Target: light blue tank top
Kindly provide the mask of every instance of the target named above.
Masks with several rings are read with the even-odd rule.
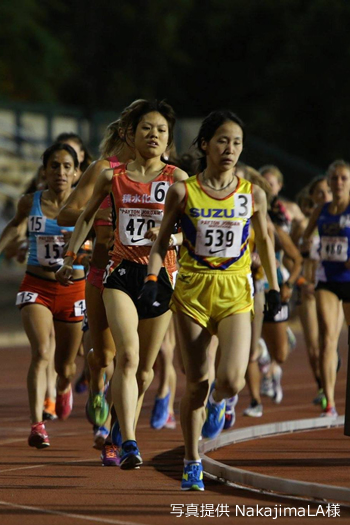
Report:
[[[28,221],[29,241],[29,250],[28,265],[39,266],[55,269],[63,264],[63,249],[65,244],[62,229],[68,231],[73,231],[74,227],[62,227],[58,225],[56,220],[48,218],[44,216],[41,207],[41,201],[42,191],[38,191],[34,193],[32,208],[31,208]],[[83,265],[74,265],[73,269],[84,269]]]

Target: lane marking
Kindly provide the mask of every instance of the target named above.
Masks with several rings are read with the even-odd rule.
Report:
[[[105,518],[94,517],[77,514],[69,513],[58,511],[53,510],[45,509],[38,507],[16,504],[3,501],[0,501],[0,505],[7,507],[15,508],[35,512],[40,512],[46,514],[61,516],[68,518],[72,518],[98,523],[105,523],[117,525],[146,525],[140,522],[133,522],[120,520],[116,520]]]
[[[78,463],[88,461],[96,461],[96,457],[94,458],[87,458],[78,460],[64,461],[65,462],[59,461],[57,462],[49,461],[46,463],[37,465],[33,465],[22,467],[18,467],[11,469],[0,470],[0,474],[3,473],[11,472],[20,470],[31,469],[50,466],[61,466],[67,464]]]

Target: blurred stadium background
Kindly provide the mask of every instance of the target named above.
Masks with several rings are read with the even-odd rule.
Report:
[[[70,130],[79,134],[96,158],[98,154],[98,145],[107,124],[116,119],[121,109],[137,98],[165,98],[174,108],[179,118],[176,130],[176,145],[179,153],[186,152],[198,130],[199,121],[211,110],[226,107],[235,111],[247,124],[247,137],[242,160],[256,168],[267,163],[277,165],[285,176],[284,194],[291,199],[315,175],[322,173],[335,158],[349,159],[350,113],[350,76],[348,72],[350,53],[350,2],[346,0],[285,0],[281,3],[274,0],[186,0],[119,0],[113,3],[106,0],[15,0],[3,0],[0,4],[0,225],[0,232],[13,214],[15,203],[36,172],[43,151],[59,133]]]

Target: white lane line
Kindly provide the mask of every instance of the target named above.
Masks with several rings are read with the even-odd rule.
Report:
[[[3,501],[0,501],[0,505],[7,507],[15,508],[35,512],[40,512],[44,514],[48,514],[53,515],[62,516],[66,518],[71,518],[83,520],[98,523],[105,523],[117,525],[146,525],[140,522],[133,522],[114,519],[87,516],[78,514],[75,514],[58,511],[53,510],[45,509],[38,507],[16,504]]]
[[[62,461],[55,462],[51,460],[44,464],[33,465],[22,467],[14,468],[10,469],[0,470],[0,474],[3,473],[11,472],[20,470],[31,469],[50,466],[61,466],[67,464],[78,463],[88,461],[97,461],[95,456],[94,458],[89,457],[91,458],[86,458],[84,459],[67,461],[61,462]]]

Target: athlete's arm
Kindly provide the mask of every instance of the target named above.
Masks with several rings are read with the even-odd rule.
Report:
[[[4,252],[3,251],[10,242],[22,233],[25,225],[26,225],[32,205],[33,201],[33,194],[26,194],[21,197],[17,205],[17,208],[15,216],[5,227],[0,237],[0,253]]]
[[[159,234],[151,250],[148,268],[148,274],[158,275],[160,270],[169,245],[169,240],[173,231],[174,226],[177,222],[182,209],[186,193],[184,184],[177,182],[169,188],[166,198],[165,204],[164,215],[161,224]]]
[[[267,277],[270,289],[279,291],[279,286],[278,286],[276,265],[274,249],[268,232],[267,223],[267,205],[265,192],[260,187],[253,185],[254,205],[254,213],[251,219],[255,234],[255,243],[264,269]]]
[[[110,168],[108,160],[99,160],[92,163],[82,175],[76,187],[70,195],[66,203],[61,209],[57,218],[58,224],[62,226],[74,226],[79,218],[82,211],[92,197],[95,186],[103,170]]]
[[[312,241],[311,242],[311,237],[313,233],[317,226],[317,222],[321,212],[323,205],[319,205],[318,207],[314,209],[302,237],[301,250],[300,248],[301,253],[307,257],[307,255],[310,250]]]
[[[181,245],[183,241],[183,233],[179,232],[175,234],[172,234],[169,243],[169,247],[175,246],[177,245]],[[150,239],[154,243],[159,235],[160,227],[154,227],[156,228],[151,228],[145,233],[144,237]],[[188,174],[182,170],[177,167],[173,175],[176,183],[188,179]]]
[[[81,214],[77,222],[68,246],[68,251],[76,254],[87,236],[93,224],[97,212],[103,200],[110,192],[113,173],[113,169],[107,169],[101,173],[95,185],[92,196],[85,209]],[[64,285],[67,285],[71,283],[70,279],[73,272],[73,267],[74,257],[70,256],[66,256],[64,259],[64,264],[56,273],[56,277],[59,282]]]

